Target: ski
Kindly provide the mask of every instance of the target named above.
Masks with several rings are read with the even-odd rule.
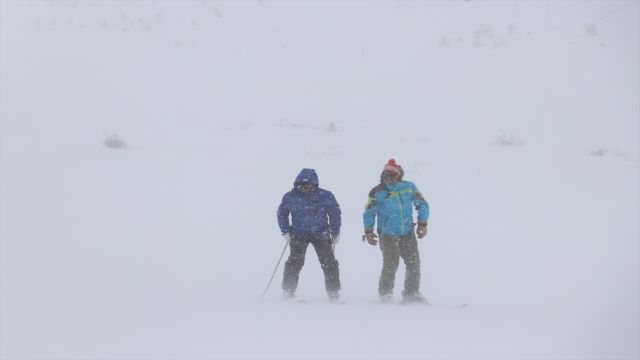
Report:
[[[455,305],[453,304],[448,304],[432,303],[428,301],[426,302],[408,302],[398,301],[400,302],[392,301],[381,301],[378,299],[376,300],[371,300],[370,303],[372,304],[376,304],[384,306],[394,305],[409,306],[424,306],[436,308],[465,308],[469,306],[467,303],[463,303]]]
[[[456,305],[442,304],[426,302],[422,303],[423,302],[413,302],[409,303],[405,302],[399,302],[398,305],[407,306],[424,306],[436,308],[452,308],[450,309],[459,308],[467,308],[468,304],[464,303]]]
[[[304,299],[287,299],[282,302],[288,303],[305,304],[311,303],[308,300]],[[347,303],[346,301],[340,300],[338,301],[327,301],[326,303],[330,304],[341,305],[346,305]]]

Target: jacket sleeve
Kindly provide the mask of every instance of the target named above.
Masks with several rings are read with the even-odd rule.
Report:
[[[412,200],[418,215],[417,216],[418,221],[427,221],[429,217],[430,212],[428,203],[425,199],[421,192],[417,188],[413,183],[413,196]]]
[[[329,221],[330,230],[332,235],[337,235],[340,233],[341,225],[341,210],[338,203],[333,194],[329,192],[327,201],[328,199],[327,209]]]
[[[363,216],[364,228],[366,230],[374,228],[376,217],[376,206],[377,206],[375,197],[373,194],[369,194],[368,202],[367,202]]]
[[[277,218],[279,227],[283,235],[284,234],[289,231],[290,226],[289,215],[290,215],[289,200],[287,194],[285,194],[279,207],[277,211]]]

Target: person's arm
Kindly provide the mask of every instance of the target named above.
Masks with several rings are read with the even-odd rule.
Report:
[[[414,205],[417,212],[417,217],[418,221],[422,221],[426,222],[428,220],[430,211],[428,203],[425,199],[421,192],[419,191],[415,185],[413,185],[413,196],[412,200]]]
[[[338,203],[333,194],[329,191],[328,196],[327,213],[328,211],[329,224],[330,230],[332,237],[334,237],[340,234],[341,226],[341,210]]]
[[[290,222],[289,217],[290,213],[290,209],[288,205],[289,200],[287,194],[285,194],[279,207],[277,211],[277,218],[280,230],[281,230],[282,234],[289,232],[290,226]]]
[[[429,213],[430,212],[428,203],[422,194],[414,184],[413,186],[413,196],[412,200],[416,210],[417,214],[417,223],[418,225],[416,231],[417,237],[421,239],[427,234],[427,227],[428,223]]]
[[[375,234],[373,229],[375,224],[377,211],[377,205],[375,197],[373,190],[369,195],[368,201],[365,207],[365,210],[363,214],[364,231],[365,233],[363,240],[366,239],[370,245],[377,245],[377,235]]]

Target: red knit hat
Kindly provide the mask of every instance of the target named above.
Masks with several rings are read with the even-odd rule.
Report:
[[[395,159],[390,159],[384,167],[381,176],[381,182],[387,183],[385,179],[388,179],[394,182],[402,180],[404,172],[401,166],[396,163]],[[389,174],[391,175],[386,175]]]
[[[398,174],[403,172],[402,167],[398,164],[397,164],[395,159],[390,159],[385,166],[384,165],[383,171],[390,171],[394,173]]]

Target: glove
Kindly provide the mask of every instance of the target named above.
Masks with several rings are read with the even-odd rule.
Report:
[[[427,222],[425,221],[418,221],[416,232],[418,239],[420,239],[424,238],[427,234]]]
[[[340,240],[340,235],[338,234],[336,234],[332,236],[332,241],[333,245],[336,245]]]
[[[377,236],[373,231],[372,229],[367,229],[366,231],[365,229],[365,234],[364,236],[369,244],[373,245],[373,246],[377,245],[378,241],[377,240]]]
[[[291,236],[289,232],[286,233],[282,235],[283,239],[286,243],[290,243],[291,239]]]

